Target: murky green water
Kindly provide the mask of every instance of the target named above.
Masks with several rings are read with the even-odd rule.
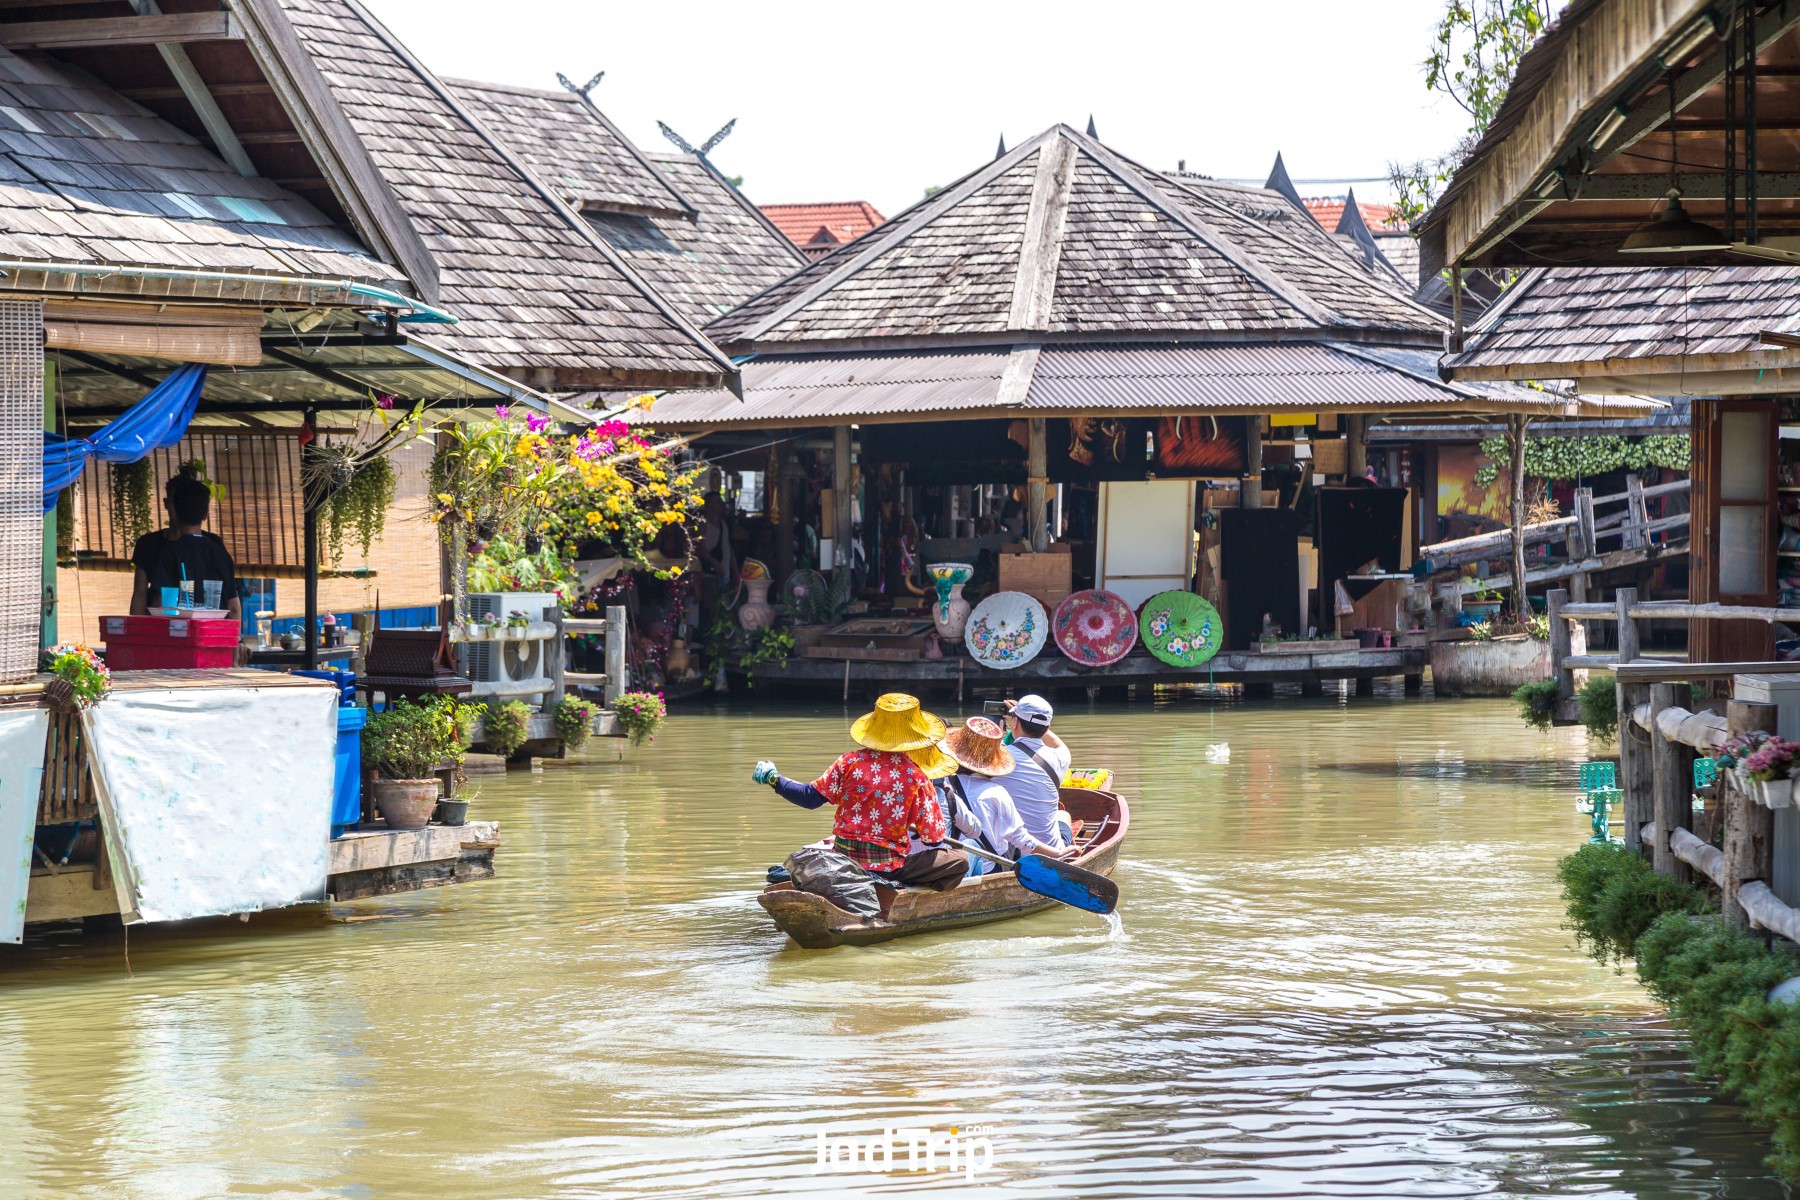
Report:
[[[407,896],[131,935],[128,978],[119,941],[64,935],[0,950],[0,1197],[533,1197],[862,1195],[1353,1197],[1433,1196],[1758,1197],[1783,1195],[1760,1166],[1764,1142],[1687,1078],[1676,1038],[1634,984],[1575,955],[1559,927],[1553,860],[1585,835],[1571,796],[1583,735],[1525,731],[1505,704],[1380,698],[1218,708],[1191,699],[1059,717],[1080,763],[1112,765],[1135,807],[1121,869],[1125,936],[1110,940],[1098,919],[1062,910],[982,929],[822,953],[788,949],[750,898],[763,868],[825,823],[744,782],[751,761],[769,755],[792,775],[820,768],[846,744],[843,712],[757,706],[677,716],[653,746],[611,762],[484,780],[480,808],[505,826],[497,880]],[[989,1127],[994,1165],[981,1174],[815,1174],[817,1135],[866,1141],[888,1126],[965,1131]],[[1230,744],[1229,764],[1206,761],[1212,743]]]

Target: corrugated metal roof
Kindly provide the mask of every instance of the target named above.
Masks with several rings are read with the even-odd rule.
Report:
[[[751,424],[825,424],[923,419],[936,415],[988,416],[999,413],[1168,412],[1260,413],[1330,411],[1454,412],[1519,411],[1548,416],[1573,415],[1570,397],[1512,384],[1447,384],[1436,378],[1436,354],[1427,350],[1297,341],[1281,343],[1213,343],[1044,346],[1032,362],[1022,346],[961,351],[872,353],[753,359],[743,364],[744,400],[724,390],[671,394],[658,401],[649,420],[659,428],[724,427]],[[1016,353],[1020,368],[1033,370],[1018,402],[1003,403],[1001,380]],[[1659,406],[1635,398],[1607,397],[1603,408],[1610,413],[1649,412]],[[1588,400],[1582,410],[1600,412],[1600,402]]]

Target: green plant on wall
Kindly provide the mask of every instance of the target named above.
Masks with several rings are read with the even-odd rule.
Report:
[[[352,536],[365,558],[384,528],[386,515],[396,493],[396,474],[388,457],[375,457],[355,466],[344,485],[326,499],[320,512],[321,528],[332,563],[341,562],[348,534]]]
[[[1593,674],[1576,695],[1580,717],[1590,735],[1603,742],[1612,742],[1618,736],[1619,718],[1615,680],[1611,674]]]
[[[492,752],[500,756],[509,758],[523,746],[529,737],[529,727],[532,710],[522,701],[514,700],[496,706],[489,704],[485,720],[483,741]]]
[[[154,475],[152,462],[146,458],[136,462],[110,465],[110,512],[116,541],[128,553],[138,538],[152,530],[154,517],[152,493]]]
[[[1630,438],[1610,435],[1583,437],[1537,437],[1526,442],[1525,473],[1532,478],[1559,480],[1589,478],[1617,470],[1641,471],[1653,467],[1687,471],[1690,466],[1690,445],[1687,433]],[[1504,437],[1482,440],[1479,451],[1488,461],[1477,468],[1473,480],[1479,487],[1490,487],[1497,481],[1500,464],[1509,454]]]
[[[1522,685],[1514,691],[1513,698],[1519,706],[1519,716],[1528,724],[1535,728],[1547,731],[1552,728],[1555,704],[1559,689],[1558,681],[1553,678]]]

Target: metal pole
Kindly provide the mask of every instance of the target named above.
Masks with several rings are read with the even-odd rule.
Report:
[[[316,669],[318,665],[319,621],[318,607],[319,557],[317,519],[319,505],[305,494],[303,482],[303,504],[304,615],[304,641],[303,664],[306,669]],[[302,463],[312,456],[316,440],[315,410],[308,408],[304,416],[305,428],[314,430],[315,442],[309,442],[302,450]]]
[[[852,547],[852,445],[851,430],[846,424],[833,428],[833,494],[834,508],[831,535],[833,542],[833,568],[848,567],[853,562]]]

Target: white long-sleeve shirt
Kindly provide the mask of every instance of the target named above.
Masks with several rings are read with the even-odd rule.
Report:
[[[968,802],[968,808],[959,808],[957,826],[965,837],[974,840],[985,836],[987,843],[1003,855],[1009,846],[1021,853],[1054,851],[1055,847],[1046,845],[1029,832],[1008,790],[1001,781],[964,772],[956,777]]]

